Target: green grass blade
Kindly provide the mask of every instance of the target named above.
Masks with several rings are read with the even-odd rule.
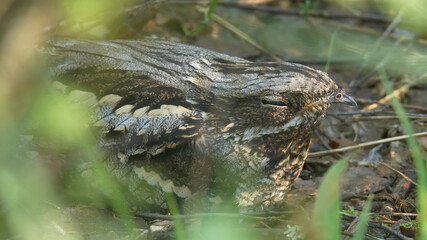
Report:
[[[412,155],[417,175],[418,186],[417,187],[417,204],[419,213],[420,227],[418,234],[419,239],[427,239],[427,175],[426,162],[423,158],[423,154],[421,149],[418,145],[415,137],[411,136],[406,140]],[[394,110],[399,117],[399,119],[406,134],[410,135],[414,134],[412,126],[407,116],[403,107],[398,100],[393,96],[390,101]],[[381,82],[385,89],[386,93],[390,95],[393,91],[386,73],[384,69],[381,69],[379,73]]]
[[[326,64],[323,71],[326,72],[328,72],[330,65],[332,53],[335,39],[336,39],[337,34],[340,29],[338,28],[332,33],[329,45],[327,59]]]
[[[93,160],[93,168],[96,176],[103,189],[107,194],[107,196],[112,206],[117,213],[121,223],[131,237],[133,236],[133,231],[136,227],[136,225],[126,200],[120,189],[119,185],[117,183],[109,173],[102,162],[103,161],[99,161]],[[94,159],[98,159],[96,155]]]
[[[373,196],[370,196],[367,201],[365,206],[360,216],[357,229],[352,239],[355,240],[363,240],[365,236],[367,229],[367,225],[369,218],[369,214],[371,209],[373,198]]]
[[[170,213],[172,216],[179,215],[179,210],[177,202],[173,193],[169,193],[167,194],[166,195],[166,200]],[[176,218],[174,219],[173,220],[174,224],[175,236],[177,240],[183,240],[185,239],[184,234],[184,230],[181,219],[180,218]]]
[[[347,158],[334,164],[325,175],[319,187],[318,194],[315,204],[310,232],[314,239],[327,240],[336,240],[340,238],[340,216],[339,212],[340,208],[340,202],[339,183],[340,177],[347,167]]]

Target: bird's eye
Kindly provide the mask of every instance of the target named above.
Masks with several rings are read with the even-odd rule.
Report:
[[[263,105],[272,105],[277,106],[284,107],[287,105],[282,101],[278,100],[266,99],[262,99],[261,101]]]
[[[341,99],[343,96],[343,94],[341,93],[337,93],[335,96],[336,99]]]

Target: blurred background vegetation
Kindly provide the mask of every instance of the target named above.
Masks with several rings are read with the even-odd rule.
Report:
[[[102,239],[145,238],[144,231],[150,226],[130,216],[131,211],[107,172],[100,166],[98,171],[83,179],[73,167],[73,161],[83,162],[103,159],[98,151],[96,139],[86,125],[90,117],[84,108],[71,104],[51,87],[53,80],[37,54],[38,47],[51,38],[58,37],[96,39],[140,39],[148,37],[184,42],[256,61],[282,59],[289,61],[317,65],[321,69],[329,65],[330,74],[360,97],[374,102],[395,89],[410,91],[412,95],[406,103],[426,107],[427,25],[427,0],[332,0],[328,1],[306,0],[251,0],[210,2],[198,1],[76,0],[72,1],[50,0],[3,0],[0,6],[0,239]],[[228,230],[239,227],[237,222],[224,224],[218,221],[199,228],[206,231],[183,237],[178,228],[176,238],[214,238],[229,239],[266,238],[263,234],[235,234]],[[424,149],[417,148],[417,141],[408,144],[418,160],[417,171],[425,174]],[[426,182],[419,182],[418,213],[427,212]],[[378,70],[382,71],[390,89],[379,86],[366,88],[379,80]],[[426,218],[424,213],[422,233],[419,238],[427,238]],[[297,240],[301,236],[282,230],[280,234]],[[425,130],[425,125],[414,129],[408,123],[404,132]],[[99,187],[95,189],[88,187],[85,181],[97,181]],[[318,235],[319,239],[340,235],[337,227],[332,235]],[[110,206],[117,215],[111,218]],[[404,119],[404,112],[398,116]],[[165,238],[174,236],[165,234]]]

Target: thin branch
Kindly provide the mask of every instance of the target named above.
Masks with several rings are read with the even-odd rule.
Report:
[[[411,109],[424,112],[427,112],[427,108],[425,107],[420,106],[416,105],[407,104],[403,104],[401,105],[408,109]],[[359,105],[365,105],[377,103],[378,105],[378,101],[374,100],[358,98],[356,100]],[[387,103],[382,103],[379,105],[384,106],[391,106],[391,104]],[[367,112],[369,112],[368,110]]]
[[[367,74],[367,76],[363,77],[360,79],[358,79],[361,74],[367,67],[370,60],[375,54],[380,46],[384,41],[392,32],[392,31],[400,21],[403,15],[403,11],[400,11],[394,18],[392,22],[389,24],[387,28],[376,42],[373,48],[368,55],[365,60],[361,67],[359,69],[355,76],[352,80],[349,85],[351,88],[358,87],[372,75],[376,73],[378,69],[379,69],[386,64],[385,63],[389,60],[388,59],[389,54],[386,55],[382,61]],[[399,39],[394,43],[400,43],[401,39]]]
[[[354,117],[351,119],[346,120],[347,122],[351,122],[368,121],[373,120],[377,121],[378,120],[386,120],[395,119],[399,119],[399,116],[369,116],[365,117]],[[408,116],[408,119],[427,119],[427,116]]]
[[[213,13],[212,12],[211,18],[220,25],[224,27],[238,36],[256,48],[262,52],[266,54],[276,61],[279,62],[283,62],[283,60],[278,57],[253,40],[250,36],[245,33],[229,22],[217,15]]]
[[[218,2],[219,5],[232,7],[247,10],[260,11],[274,14],[287,15],[292,15],[301,16],[299,8],[288,8],[286,9],[275,6],[271,6],[260,4],[245,4],[230,2],[224,2],[220,1],[222,2]],[[338,12],[313,11],[313,13],[307,14],[309,17],[322,18],[350,19],[355,19],[365,21],[388,22],[388,19],[381,15],[371,14],[350,14]],[[183,1],[169,1],[166,3],[175,4],[209,4],[210,1],[185,0]]]
[[[403,240],[412,240],[412,238],[409,238],[400,233],[396,231],[392,228],[387,226],[382,223],[375,223],[371,221],[368,224],[369,227],[385,229],[384,230],[394,235],[400,239]],[[340,215],[351,218],[352,219],[359,217],[357,216],[343,212],[340,212]]]
[[[396,231],[392,228],[385,225],[386,224],[376,223],[369,223],[369,227],[380,228],[392,234],[402,240],[414,240],[411,238],[409,238],[400,233]]]
[[[326,115],[351,115],[368,114],[372,114],[383,113],[383,110],[374,110],[370,111],[359,111],[345,112],[329,113]]]
[[[133,215],[137,217],[146,218],[161,219],[165,220],[184,219],[191,219],[207,217],[232,218],[241,218],[254,220],[261,221],[270,221],[275,218],[279,218],[279,216],[269,216],[263,217],[259,216],[255,216],[244,214],[222,213],[200,213],[196,214],[180,215],[168,215],[153,213],[134,212]]]
[[[407,176],[401,172],[387,164],[382,162],[380,162],[380,164],[393,171],[399,175],[407,181],[415,185],[416,186],[417,186],[419,185]]]
[[[284,9],[273,6],[261,5],[244,4],[240,4],[225,2],[220,2],[219,4],[227,6],[241,8],[241,9],[261,11],[276,14],[290,15],[294,15],[301,16],[299,9],[293,8]],[[355,19],[371,21],[383,22],[387,22],[388,20],[382,16],[378,15],[370,14],[358,14],[360,15],[342,13],[330,12],[325,13],[324,11],[316,11],[314,13],[306,14],[310,17],[327,18],[352,19]]]
[[[410,84],[406,84],[395,90],[391,94],[386,96],[378,101],[379,102],[365,107],[361,110],[363,111],[367,111],[372,110],[380,106],[380,104],[387,103],[394,97],[397,99],[400,99],[402,95],[404,95],[410,90],[408,89],[412,86]]]
[[[315,130],[315,133],[318,138],[322,144],[326,149],[330,150],[333,149],[329,146],[328,142],[324,139],[328,137],[326,136],[322,133],[322,134],[317,130]],[[340,158],[344,158],[343,157],[341,154],[337,153],[336,153],[336,157]],[[330,139],[327,140],[330,141]]]
[[[401,135],[403,136],[398,136],[379,140],[367,142],[352,146],[348,146],[346,147],[318,152],[310,153],[309,152],[308,157],[317,157],[331,154],[335,153],[348,151],[353,150],[360,148],[372,146],[384,143],[387,143],[406,139],[410,137],[409,135]],[[427,132],[421,132],[413,135],[415,137],[425,137],[427,136]]]
[[[386,215],[399,216],[416,217],[419,215],[416,213],[407,213],[391,212],[380,212],[378,213],[369,213],[372,215]]]

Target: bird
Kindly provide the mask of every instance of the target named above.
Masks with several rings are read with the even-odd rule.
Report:
[[[132,40],[114,40],[52,39],[43,48],[51,74],[56,77],[55,86],[73,101],[85,105],[91,112],[90,126],[97,130],[100,148],[105,152],[105,164],[111,175],[128,190],[128,201],[137,206],[168,208],[165,199],[169,193],[181,202],[198,202],[201,198],[209,207],[227,199],[241,209],[266,209],[285,200],[286,192],[299,176],[310,147],[312,134],[332,104],[341,103],[356,106],[356,101],[333,81],[326,73],[300,64],[285,62],[254,62],[220,53],[203,48],[170,41],[154,39]]]

